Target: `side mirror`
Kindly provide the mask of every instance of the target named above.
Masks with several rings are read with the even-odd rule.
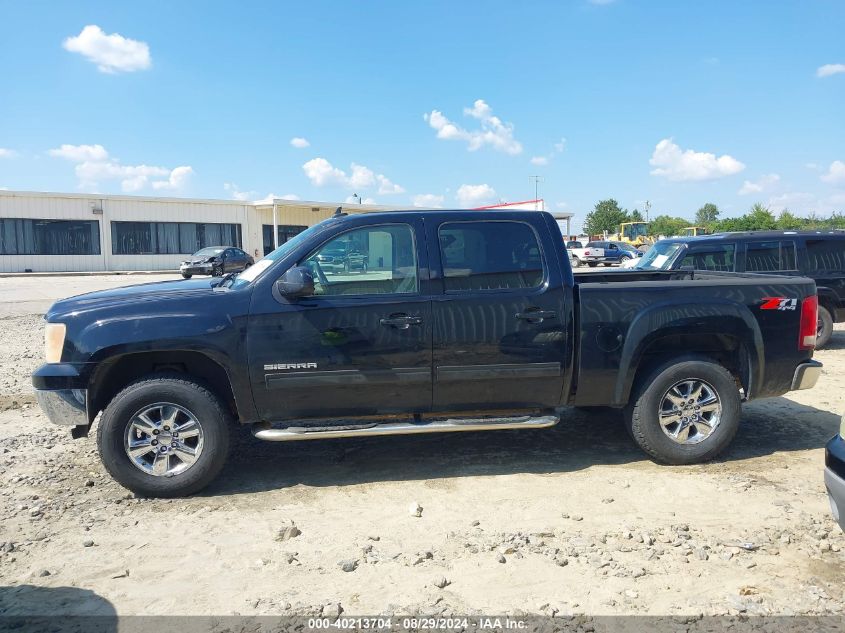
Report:
[[[313,277],[311,273],[307,268],[301,267],[292,267],[285,272],[276,282],[276,287],[280,295],[287,298],[296,298],[300,297],[313,296],[315,291]]]

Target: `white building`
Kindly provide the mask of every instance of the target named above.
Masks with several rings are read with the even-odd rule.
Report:
[[[284,200],[280,199],[262,202],[64,193],[21,192],[0,190],[0,272],[175,270],[186,256],[206,246],[232,245],[241,247],[257,259],[306,228],[332,215],[338,206],[351,213],[402,209],[407,207]],[[500,208],[522,208],[507,205]]]

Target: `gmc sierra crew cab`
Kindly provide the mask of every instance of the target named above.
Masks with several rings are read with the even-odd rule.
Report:
[[[711,459],[730,443],[739,425],[741,402],[814,386],[822,366],[813,360],[817,302],[814,283],[807,278],[690,271],[633,271],[573,276],[558,226],[550,213],[517,211],[409,211],[346,215],[341,213],[304,231],[243,272],[216,279],[180,280],[95,292],[55,302],[46,316],[45,363],[32,374],[39,404],[54,423],[71,426],[73,437],[86,436],[98,413],[97,443],[104,466],[121,485],[144,496],[190,495],[207,485],[224,466],[232,424],[250,425],[255,438],[282,441],[437,432],[546,428],[558,423],[564,406],[623,408],[628,430],[636,443],[657,462],[686,465]],[[324,253],[359,252],[363,265],[323,267]]]

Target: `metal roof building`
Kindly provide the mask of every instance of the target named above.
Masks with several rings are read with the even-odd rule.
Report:
[[[185,257],[206,246],[232,245],[240,247],[258,259],[306,228],[331,216],[339,205],[348,213],[399,210],[407,207],[359,204],[347,204],[280,199],[252,202],[245,201],[73,193],[24,192],[0,190],[0,272],[121,271],[156,270],[175,270]],[[536,208],[508,205],[500,208]]]

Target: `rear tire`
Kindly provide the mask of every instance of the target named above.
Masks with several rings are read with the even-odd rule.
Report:
[[[709,360],[694,358],[674,359],[658,367],[640,381],[625,412],[628,429],[636,444],[656,461],[667,464],[693,464],[711,460],[728,446],[737,432],[741,410],[739,392],[733,376],[722,366]],[[672,409],[678,400],[683,408]],[[699,421],[691,421],[694,415],[699,415]],[[678,398],[675,394],[686,395],[686,398]],[[703,386],[696,394],[697,385]],[[677,431],[677,438],[670,437]]]
[[[612,264],[611,262],[606,262],[602,264],[606,267],[608,267],[612,266]]]
[[[186,273],[182,273],[182,277],[185,279],[190,279],[192,276],[192,274]]]
[[[819,304],[818,309],[818,322],[816,344],[816,349],[822,349],[828,344],[832,336],[833,330],[833,318],[829,310]]]
[[[571,257],[570,260],[572,269],[573,268],[577,268],[581,266],[582,264],[581,260],[577,257]]]
[[[104,411],[97,432],[97,442],[102,462],[109,474],[124,487],[141,496],[170,498],[190,495],[204,488],[218,475],[228,456],[232,418],[228,410],[205,385],[175,373],[150,375],[130,384],[115,396]],[[158,448],[151,448],[149,453],[137,455],[135,459],[129,457],[127,443],[148,442],[157,444]],[[163,447],[171,452],[164,462],[166,470],[156,475],[146,465],[159,459],[158,452]],[[184,451],[173,449],[171,440],[192,448],[196,454],[195,461],[180,458]],[[159,443],[152,440],[168,436],[176,430],[188,428],[191,417],[199,428],[199,433],[183,430],[182,437],[172,436]],[[173,414],[173,429],[169,428],[167,418],[146,412],[158,409],[181,411]],[[139,432],[141,425],[153,429],[149,433]]]
[[[592,268],[597,266],[597,262],[588,262],[588,266]]]

